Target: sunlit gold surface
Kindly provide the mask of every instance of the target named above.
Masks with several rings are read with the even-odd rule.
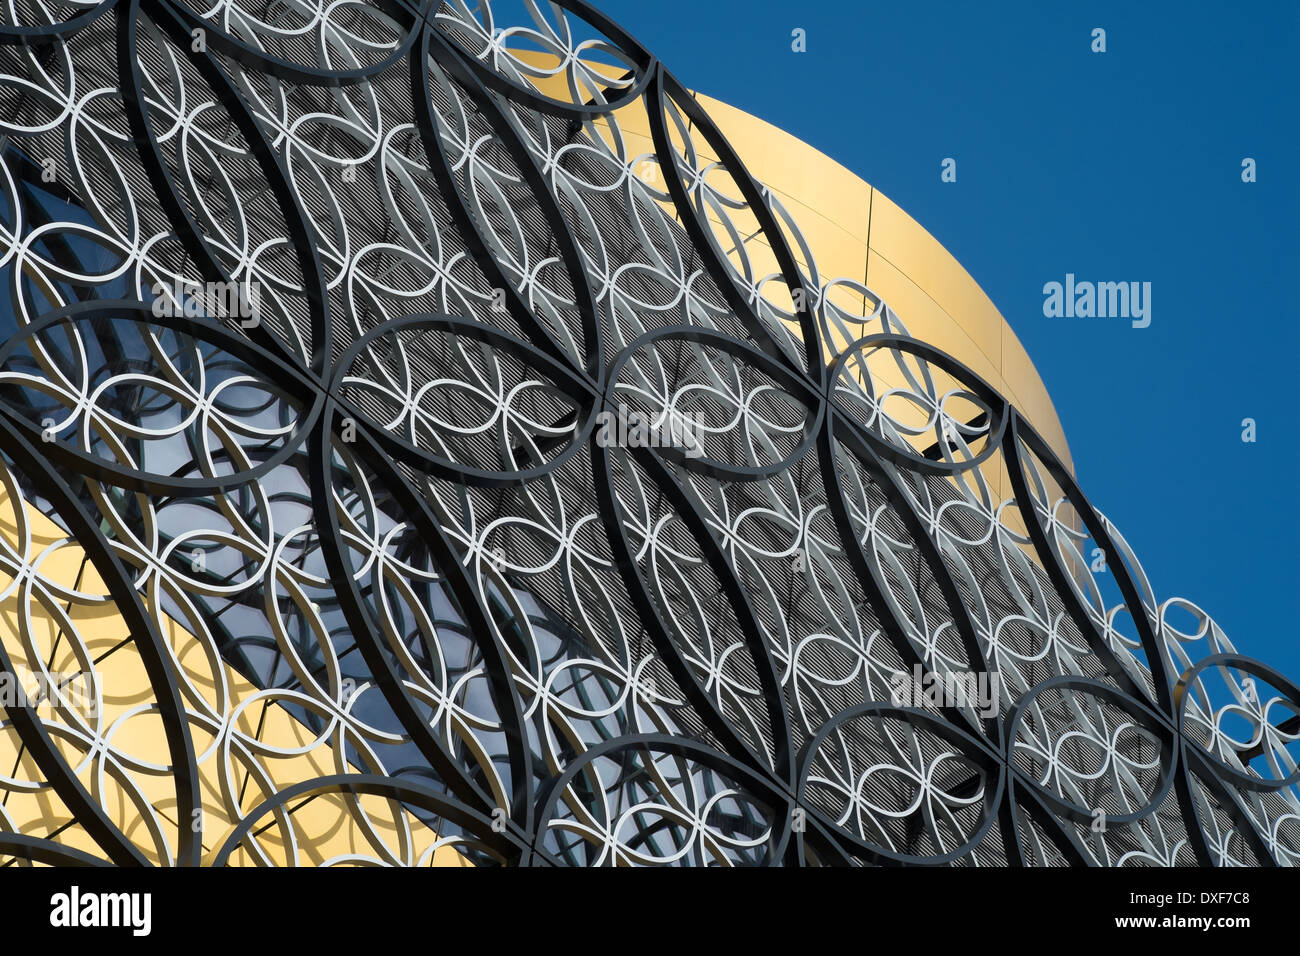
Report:
[[[1073,466],[1065,436],[1047,390],[1015,333],[974,279],[938,241],[888,197],[838,163],[783,130],[719,100],[697,93],[696,98],[754,177],[773,192],[789,212],[813,252],[821,285],[843,277],[865,285],[894,309],[912,336],[951,354],[980,375],[1021,411],[1072,472]],[[628,158],[655,153],[646,113],[639,100],[615,113]],[[762,232],[750,228],[745,248],[752,261],[779,271]],[[875,303],[838,286],[831,293],[837,306],[867,316]],[[885,387],[902,385],[888,355],[880,355],[869,364],[874,378]],[[541,93],[567,99],[561,77],[548,80],[529,77]],[[511,51],[517,59],[541,64],[547,57],[531,51]],[[633,168],[642,177],[656,176],[654,160],[646,160]],[[717,162],[700,136],[692,143],[706,161]],[[1011,493],[996,475],[987,475],[1004,497]],[[668,132],[675,145],[682,145],[670,123]],[[725,252],[727,237],[714,229]],[[790,243],[799,263],[806,267],[797,247]],[[775,303],[789,309],[789,301]],[[608,126],[600,131],[608,139]]]
[[[229,730],[221,739],[194,720],[189,729],[197,752],[203,817],[179,821],[164,732],[143,663],[120,613],[111,602],[76,598],[52,607],[33,599],[5,570],[0,570],[0,640],[18,672],[39,672],[38,655],[50,672],[67,675],[90,672],[72,653],[74,642],[64,635],[58,616],[64,612],[85,640],[102,695],[100,727],[116,753],[158,767],[155,772],[107,763],[101,755],[57,731],[70,720],[45,701],[35,708],[64,759],[113,822],[152,863],[165,863],[155,847],[160,841],[175,851],[180,825],[198,827],[203,835],[203,863],[210,863],[237,825],[232,805],[245,815],[279,790],[319,777],[359,769],[341,767],[329,740],[318,744],[308,728],[222,661],[206,659],[199,640],[168,618],[165,636],[182,665],[181,679],[212,708],[232,712],[231,727],[244,737],[250,754],[231,746]],[[231,855],[229,864],[319,865],[329,861],[422,859],[439,837],[410,813],[380,797],[328,794],[304,799],[289,806],[296,847],[289,845],[285,831],[270,814],[261,820],[255,840],[266,856],[258,861],[242,846]],[[8,549],[25,558],[50,587],[68,589],[85,596],[103,595],[106,589],[82,550],[51,520],[10,496],[0,485],[0,532]],[[102,857],[102,852],[49,787],[12,787],[0,792],[0,806],[11,822],[3,827]],[[43,777],[12,726],[0,726],[0,775],[37,784]],[[470,865],[453,847],[445,844],[430,854],[432,865]],[[346,801],[358,803],[374,828],[364,831]],[[130,793],[143,794],[154,814],[132,803]],[[238,793],[222,793],[222,780],[235,782]],[[94,725],[87,708],[77,708],[85,725]],[[256,745],[303,752],[286,756]],[[147,832],[156,813],[158,834]],[[114,774],[125,774],[130,785],[122,786]],[[15,862],[0,854],[0,867]]]

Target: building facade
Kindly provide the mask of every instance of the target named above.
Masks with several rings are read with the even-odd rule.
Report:
[[[1013,333],[969,275],[896,205],[828,159],[762,122],[686,89],[650,52],[587,3],[415,2],[201,6],[170,0],[11,5],[0,30],[4,186],[0,248],[7,307],[0,316],[0,863],[163,865],[1291,865],[1300,853],[1299,688],[1236,647],[1194,603],[1156,595],[1120,532],[1082,495],[1051,400]]]

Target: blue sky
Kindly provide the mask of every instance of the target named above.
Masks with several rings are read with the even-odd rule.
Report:
[[[1082,488],[1133,545],[1160,599],[1182,595],[1210,612],[1240,649],[1300,679],[1300,645],[1293,606],[1300,563],[1293,540],[1300,518],[1293,485],[1300,446],[1292,381],[1300,377],[1295,279],[1300,273],[1300,188],[1296,96],[1300,84],[1300,4],[1293,3],[947,2],[868,3],[831,0],[796,5],[765,0],[692,1],[597,0],[597,5],[660,56],[683,83],[779,125],[848,167],[901,205],[958,258],[1008,319],[1042,376],[1064,426]],[[1152,282],[1151,326],[1138,330],[1122,319],[1045,318],[1042,285],[1069,272],[1081,279]],[[940,182],[942,158],[957,159],[957,183]],[[806,30],[807,53],[791,52],[791,30]],[[1244,157],[1256,159],[1258,182],[1240,180]],[[1094,27],[1106,29],[1107,52],[1091,52]],[[1242,442],[1244,418],[1257,422],[1257,442]]]

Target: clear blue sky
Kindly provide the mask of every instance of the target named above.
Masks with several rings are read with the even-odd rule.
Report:
[[[897,202],[951,251],[989,295],[1021,339],[1055,402],[1086,494],[1126,534],[1160,599],[1182,595],[1208,610],[1238,647],[1300,680],[1295,604],[1300,566],[1293,539],[1300,520],[1295,487],[1300,446],[1293,384],[1300,376],[1296,278],[1300,273],[1300,108],[1300,5],[1290,0],[1249,3],[1015,2],[774,2],[770,0],[595,0],[599,6],[662,58],[683,83],[779,125],[848,167]],[[1069,272],[1081,279],[1152,282],[1152,324],[1139,330],[1123,320],[1044,318],[1042,285]],[[942,158],[957,159],[957,183],[940,182]],[[1258,182],[1241,182],[1242,158],[1257,160]],[[1094,27],[1106,29],[1107,53],[1090,51]],[[807,53],[791,52],[791,30],[806,30]],[[1257,442],[1243,444],[1241,421],[1257,421]]]

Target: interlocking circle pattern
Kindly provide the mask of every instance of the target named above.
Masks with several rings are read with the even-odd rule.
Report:
[[[697,101],[635,39],[583,2],[13,0],[0,22],[0,262],[7,300],[0,366],[0,675],[51,677],[49,694],[6,703],[0,730],[0,863],[494,865],[1293,865],[1300,860],[1300,688],[1235,648],[1203,611],[1181,599],[1158,601],[1129,547],[1017,409],[962,364],[919,339],[865,286],[819,272],[815,253],[778,199],[753,179]],[[689,420],[698,444],[608,438],[608,416],[635,412],[653,436]],[[921,693],[972,679],[986,694]],[[67,693],[69,675],[96,689],[86,698]]]

